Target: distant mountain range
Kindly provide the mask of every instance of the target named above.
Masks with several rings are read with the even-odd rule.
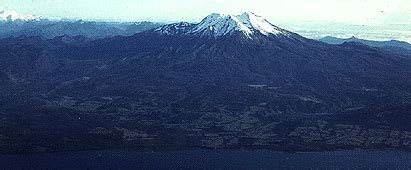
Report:
[[[11,10],[2,10],[4,11],[0,11],[0,22],[18,22],[18,21],[22,22],[33,21],[37,21],[41,20],[40,18],[32,15],[26,15],[20,14],[15,11]]]
[[[185,148],[189,147],[267,149],[294,151],[319,151],[341,149],[411,149],[411,58],[358,43],[329,44],[307,38],[273,25],[254,13],[244,13],[240,15],[211,14],[198,23],[183,22],[165,25],[129,36],[116,36],[93,40],[83,36],[58,36],[48,40],[41,37],[9,37],[0,40],[0,153],[19,153],[121,148]],[[74,23],[94,30],[95,23]]]
[[[320,41],[331,44],[342,44],[348,42],[352,42],[364,44],[372,47],[376,47],[381,48],[387,51],[398,54],[411,55],[411,44],[410,44],[406,42],[394,40],[388,41],[375,41],[360,39],[353,37],[345,39],[328,36],[323,38],[319,39]]]
[[[52,38],[65,35],[72,36],[84,36],[93,39],[116,36],[118,35],[129,36],[143,31],[161,26],[164,24],[149,22],[92,22],[80,20],[76,21],[63,20],[59,19],[49,19],[28,15],[23,15],[10,10],[0,12],[0,38],[5,38],[11,36],[38,36],[46,38]]]

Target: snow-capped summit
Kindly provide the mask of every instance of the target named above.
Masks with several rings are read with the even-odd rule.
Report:
[[[272,36],[277,36],[282,35],[287,36],[291,33],[271,24],[265,19],[251,12],[246,12],[240,15],[229,15],[214,13],[209,15],[203,19],[200,23],[196,24],[192,24],[185,22],[178,23],[166,25],[159,27],[153,31],[160,34],[169,35],[188,35],[201,36],[220,37],[236,33],[240,33],[244,34],[247,38],[253,38],[253,35],[259,34],[267,36],[274,35]]]
[[[23,21],[30,21],[39,20],[39,18],[35,16],[31,15],[26,15],[20,14],[15,11],[11,10],[2,10],[4,11],[0,11],[0,21],[6,22]]]
[[[236,32],[241,32],[248,37],[251,37],[251,35],[258,33],[265,35],[285,35],[289,33],[281,28],[275,26],[270,23],[265,19],[251,12],[246,12],[240,15],[229,15],[219,14],[215,13],[208,16],[199,23],[194,28],[190,33],[197,34],[214,36],[217,37],[232,34]]]

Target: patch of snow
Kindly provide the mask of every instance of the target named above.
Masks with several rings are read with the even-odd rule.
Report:
[[[261,33],[265,35],[272,34],[280,34],[282,31],[278,27],[274,26],[265,19],[260,16],[255,15],[255,14],[251,12],[249,13],[245,13],[241,15],[241,18],[246,22],[248,21],[251,27],[255,28],[257,30]]]

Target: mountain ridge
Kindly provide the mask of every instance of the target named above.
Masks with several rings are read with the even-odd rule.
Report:
[[[364,39],[360,39],[354,36],[344,39],[345,38],[340,38],[329,36],[327,36],[318,40],[332,44],[341,44],[345,42],[358,42],[375,47],[394,46],[403,47],[401,48],[411,49],[411,44],[408,43],[404,41],[394,40],[384,41],[368,40]]]
[[[357,38],[353,36],[354,37],[346,38],[347,39],[332,37],[333,36],[328,36],[320,39],[318,40],[329,44],[342,44],[348,42],[352,42],[364,44],[373,47],[380,48],[392,53],[404,55],[410,55],[411,57],[411,44],[407,43],[407,42],[395,40],[383,41],[378,41],[362,39]]]
[[[134,34],[161,26],[161,23],[149,22],[141,21],[143,22],[128,22],[124,23],[120,22],[104,22],[90,21],[78,20],[56,19],[40,17],[32,15],[23,15],[11,10],[5,10],[0,13],[0,38],[6,38],[12,36],[18,37],[19,36],[40,36],[44,38],[51,39],[55,37],[67,35],[72,36],[84,36],[88,38],[95,39],[116,36],[120,35],[125,36],[130,36]]]

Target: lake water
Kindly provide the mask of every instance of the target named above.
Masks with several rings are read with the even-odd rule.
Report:
[[[185,151],[171,151],[151,152],[129,151],[91,151],[67,153],[36,154],[24,155],[0,155],[0,169],[96,169],[100,170],[107,169],[280,169],[374,169],[411,169],[411,152],[389,151],[344,151],[324,152],[292,153],[278,152],[263,150],[187,150]]]

